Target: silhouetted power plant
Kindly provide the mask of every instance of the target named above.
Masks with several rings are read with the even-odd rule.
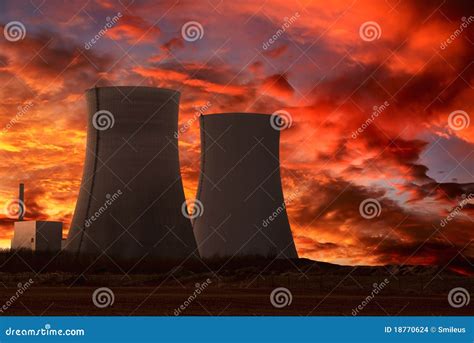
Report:
[[[165,259],[186,259],[198,252],[202,258],[245,256],[280,258],[298,258],[288,219],[281,186],[279,151],[280,130],[271,124],[271,115],[242,113],[213,114],[200,117],[201,141],[201,166],[197,196],[192,213],[187,212],[180,170],[177,136],[178,128],[178,108],[180,93],[174,90],[148,87],[99,87],[86,91],[88,111],[87,145],[81,186],[68,237],[63,249],[77,256],[104,254],[128,260],[140,260],[145,257]],[[11,249],[51,250],[58,251],[61,247],[62,223],[37,221],[23,222],[24,211],[20,211],[19,222],[15,222],[15,231]],[[20,185],[20,205],[23,200],[23,185]]]
[[[233,256],[261,256],[281,258],[298,258],[288,220],[283,198],[280,176],[279,153],[279,131],[271,127],[269,115],[241,113],[204,115],[200,118],[201,132],[201,171],[197,195],[197,199],[202,205],[203,210],[201,215],[195,218],[194,231],[200,254],[202,258]]]
[[[178,142],[174,135],[177,130],[178,116],[179,92],[173,90],[148,87],[102,87],[88,90],[86,94],[89,115],[87,135],[87,147],[81,187],[65,250],[81,255],[101,253],[127,259],[138,259],[145,256],[164,258],[186,258],[197,249],[190,220],[182,214],[181,207],[185,199],[179,167]]]

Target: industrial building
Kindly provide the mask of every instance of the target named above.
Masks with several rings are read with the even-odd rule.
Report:
[[[24,217],[26,210],[24,195],[24,184],[20,183],[19,187],[18,210],[18,221],[14,223],[14,232],[11,244],[11,250],[18,250],[22,249],[40,252],[51,252],[55,253],[61,251],[62,239],[62,222],[50,221],[24,221]]]
[[[88,121],[86,154],[81,186],[65,250],[81,255],[95,254],[104,252],[108,255],[128,259],[138,259],[145,256],[164,258],[186,258],[197,249],[190,220],[182,214],[181,207],[185,200],[180,171],[177,137],[179,92],[173,90],[149,87],[101,87],[91,89],[86,92],[88,108]]]
[[[269,115],[242,113],[226,113],[201,116],[201,170],[196,201],[202,205],[202,212],[194,220],[194,231],[200,254],[202,258],[239,256],[257,256],[283,258],[298,258],[286,212],[280,179],[279,146],[280,132],[271,127]]]
[[[62,236],[62,222],[44,221],[19,221],[14,223],[14,235],[11,244],[11,250],[25,249],[39,252],[58,252],[61,250]]]

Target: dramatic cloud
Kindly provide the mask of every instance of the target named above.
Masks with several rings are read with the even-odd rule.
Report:
[[[292,126],[281,132],[281,156],[282,180],[290,221],[300,256],[344,264],[436,264],[460,273],[473,273],[474,248],[473,244],[474,201],[468,197],[474,193],[474,116],[473,95],[474,17],[468,15],[473,5],[468,1],[447,2],[405,1],[394,3],[359,0],[355,2],[299,2],[275,1],[270,5],[258,2],[220,3],[131,1],[100,0],[83,5],[49,1],[37,6],[7,6],[0,15],[1,31],[11,20],[21,20],[27,30],[23,40],[0,39],[0,159],[0,201],[3,205],[16,197],[18,181],[26,183],[27,219],[63,220],[68,230],[80,183],[85,145],[86,108],[83,93],[85,89],[99,85],[137,85],[173,88],[181,92],[179,126],[191,121],[179,138],[181,166],[186,196],[194,199],[198,183],[200,146],[198,117],[202,113],[242,111],[269,113],[282,109],[291,115]],[[13,219],[2,216],[0,220],[0,246],[9,247]],[[361,214],[360,205],[368,199],[379,204],[381,213],[369,220]],[[182,26],[193,21],[198,23],[198,39],[191,41],[182,36]],[[99,31],[119,12],[123,15],[104,32]],[[360,29],[374,21],[374,36]],[[98,35],[99,39],[86,49],[85,44]]]

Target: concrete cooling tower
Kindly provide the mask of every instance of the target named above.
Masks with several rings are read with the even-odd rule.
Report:
[[[279,131],[271,127],[269,115],[230,113],[201,116],[201,170],[196,203],[196,216],[194,220],[194,232],[201,257],[258,256],[284,258],[298,258],[285,208],[280,177],[279,154]]]
[[[185,199],[180,174],[177,140],[174,135],[177,130],[178,116],[179,92],[171,90],[146,87],[104,87],[91,89],[86,92],[89,117],[88,122],[86,155],[80,192],[65,249],[80,255],[103,253],[126,259],[140,258],[146,256],[165,258],[185,258],[197,250],[190,221],[181,213],[181,207]]]

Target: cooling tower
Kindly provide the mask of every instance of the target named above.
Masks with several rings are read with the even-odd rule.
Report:
[[[179,92],[171,90],[146,87],[104,87],[91,89],[86,92],[88,111],[87,148],[82,181],[74,215],[65,249],[79,254],[95,254],[104,252],[108,255],[128,259],[140,258],[144,256],[166,258],[186,258],[197,249],[190,221],[181,213],[181,207],[185,199],[180,174],[177,139],[175,133],[177,129],[178,117]]]
[[[201,115],[201,170],[196,203],[202,205],[201,209],[197,208],[196,213],[201,212],[194,220],[194,231],[200,254],[202,258],[239,256],[257,256],[284,258],[298,258],[289,224],[283,198],[280,176],[279,155],[279,132],[271,127],[269,115],[238,113]]]

